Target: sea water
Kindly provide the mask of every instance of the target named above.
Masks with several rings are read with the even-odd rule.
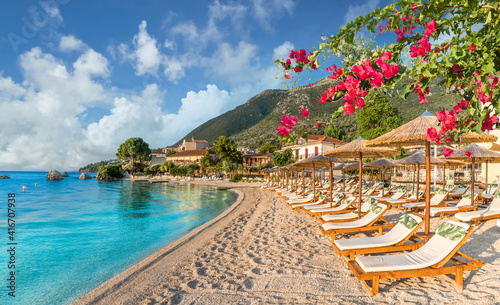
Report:
[[[235,192],[217,190],[213,187],[190,184],[180,184],[118,181],[108,182],[92,180],[78,180],[79,173],[71,173],[62,181],[46,181],[45,173],[35,172],[0,172],[9,175],[11,179],[0,181],[0,304],[67,304],[119,273],[130,267],[204,223],[216,217],[236,200]],[[16,203],[8,211],[8,202],[12,197]],[[10,283],[14,283],[15,297],[8,295],[12,290]],[[13,282],[11,272],[15,272]]]

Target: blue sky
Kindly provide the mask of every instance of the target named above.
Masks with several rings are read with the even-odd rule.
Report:
[[[281,88],[281,80],[273,63],[275,59],[287,56],[291,49],[309,49],[320,41],[321,34],[334,34],[340,25],[389,2],[384,0],[338,1],[270,0],[226,1],[222,0],[204,1],[115,1],[42,0],[38,1],[7,1],[0,12],[0,170],[73,170],[92,162],[113,158],[119,145],[129,137],[142,137],[153,148],[168,146],[176,142],[198,125],[243,103],[263,90]],[[314,81],[326,75],[321,73],[310,74]]]

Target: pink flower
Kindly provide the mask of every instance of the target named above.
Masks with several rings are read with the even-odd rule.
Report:
[[[322,126],[322,122],[318,121],[314,123],[313,126],[318,129],[320,129]]]
[[[295,116],[290,116],[290,119],[294,125],[295,124],[298,122],[298,118]]]
[[[360,109],[364,106],[365,102],[364,102],[363,98],[357,98],[356,101],[356,107],[360,108]]]
[[[426,139],[430,142],[436,142],[438,141],[440,137],[439,137],[437,132],[435,128],[432,127],[427,130],[427,134]]]
[[[490,118],[492,122],[492,123],[496,123],[500,120],[499,119],[496,113],[494,114],[490,117]]]
[[[424,35],[427,37],[429,37],[431,36],[434,31],[435,33],[436,27],[436,22],[435,20],[431,20],[428,24],[426,28],[428,28],[424,31]]]
[[[355,109],[355,107],[351,104],[345,104],[344,107],[344,115],[354,113]]]
[[[285,74],[285,78],[288,79],[290,79],[290,75],[289,74]]]
[[[311,87],[314,85],[310,84],[307,86]]]
[[[309,116],[309,110],[307,109],[301,109],[302,113],[302,117],[306,117]]]
[[[279,126],[277,129],[278,133],[283,137],[286,137],[290,135],[290,133],[288,129],[282,126]]]
[[[382,52],[383,56],[381,57],[383,61],[384,60],[390,60],[392,57],[392,52]]]
[[[466,151],[465,154],[467,157],[468,158],[470,158],[472,156],[472,152]]]
[[[332,72],[332,69],[329,67],[327,67],[326,70],[328,72]]]
[[[469,49],[470,49],[472,53],[475,53],[476,49],[477,46],[475,45],[470,45]]]
[[[456,64],[455,63],[452,67],[452,70],[456,72],[460,71],[461,70],[461,66],[460,66]]]
[[[445,157],[449,157],[453,156],[454,151],[451,149],[449,149],[445,147],[443,147],[443,154]]]

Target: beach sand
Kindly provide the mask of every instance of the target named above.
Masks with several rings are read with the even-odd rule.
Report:
[[[404,304],[500,304],[500,227],[496,227],[496,219],[481,223],[466,244],[461,248],[461,252],[488,263],[475,271],[464,272],[464,292],[456,293],[451,279],[444,276],[380,281],[380,293],[372,298],[359,280],[354,277],[343,260],[332,249],[330,240],[318,231],[319,222],[304,213],[292,211],[276,193],[260,189],[251,183],[202,182],[223,187],[230,186],[240,195],[238,201],[222,215],[117,276],[104,283],[78,300],[73,304]],[[401,211],[389,210],[386,219],[395,223]],[[433,218],[431,224],[432,231],[443,221]],[[366,235],[360,233],[336,237],[341,238]]]

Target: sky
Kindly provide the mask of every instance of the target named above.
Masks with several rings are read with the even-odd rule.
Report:
[[[282,78],[274,64],[275,59],[287,57],[292,49],[310,49],[321,41],[321,34],[335,34],[340,26],[379,7],[389,4],[387,0],[317,1],[295,0],[197,0],[185,1],[147,0],[139,1],[125,0],[87,1],[68,0],[4,1],[0,15],[0,170],[75,170],[89,163],[114,158],[120,144],[130,137],[141,137],[153,148],[170,146],[201,124],[244,103],[262,90],[282,88]],[[319,72],[310,74],[311,81],[316,81],[328,74]]]

